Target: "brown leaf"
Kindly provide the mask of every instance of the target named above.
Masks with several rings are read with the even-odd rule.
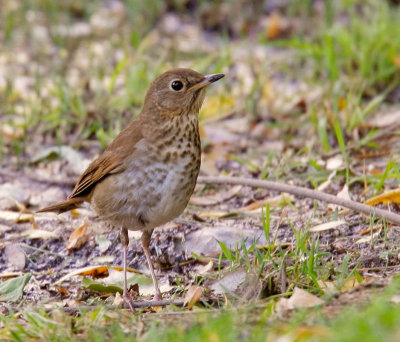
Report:
[[[203,292],[203,289],[199,286],[195,285],[191,285],[188,290],[185,296],[184,301],[184,305],[188,304],[187,305],[188,309],[191,310],[195,303],[197,303],[201,297]]]
[[[281,15],[277,12],[274,11],[269,15],[267,28],[266,35],[268,39],[274,39],[278,37],[282,32],[283,27],[282,23],[282,19]]]
[[[85,244],[87,240],[89,235],[88,232],[88,220],[86,216],[83,223],[83,224],[71,234],[68,241],[67,246],[68,251],[78,249]]]
[[[68,290],[64,287],[60,286],[55,286],[55,287],[59,293],[66,296],[66,295],[70,295],[69,294]]]

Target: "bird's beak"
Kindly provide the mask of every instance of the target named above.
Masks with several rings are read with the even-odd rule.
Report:
[[[210,75],[206,75],[203,80],[187,89],[187,91],[191,91],[200,89],[205,87],[212,83],[213,83],[217,81],[225,76],[224,74],[212,74]]]

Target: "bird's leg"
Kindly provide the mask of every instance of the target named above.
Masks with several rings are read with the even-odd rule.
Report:
[[[143,231],[141,239],[142,243],[142,247],[144,251],[150,270],[155,290],[155,295],[153,299],[153,300],[157,301],[162,300],[162,295],[158,285],[158,282],[155,273],[150,254],[149,247],[152,231],[145,231],[147,230]]]
[[[127,259],[129,240],[128,233],[127,229],[123,228],[122,227],[121,234],[121,242],[123,246],[123,271],[124,275],[123,284],[123,298],[125,302],[129,307],[134,314],[135,310],[133,305],[133,301],[128,292],[127,281]]]

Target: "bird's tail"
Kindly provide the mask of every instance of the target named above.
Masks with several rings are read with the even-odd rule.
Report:
[[[56,212],[59,214],[79,207],[84,201],[84,199],[77,197],[78,198],[73,198],[54,204],[41,209],[37,211],[37,213],[46,212]]]

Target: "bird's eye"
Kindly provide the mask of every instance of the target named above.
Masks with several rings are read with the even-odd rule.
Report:
[[[178,91],[182,89],[183,87],[183,83],[181,81],[175,80],[173,82],[172,80],[171,87],[173,90]]]

